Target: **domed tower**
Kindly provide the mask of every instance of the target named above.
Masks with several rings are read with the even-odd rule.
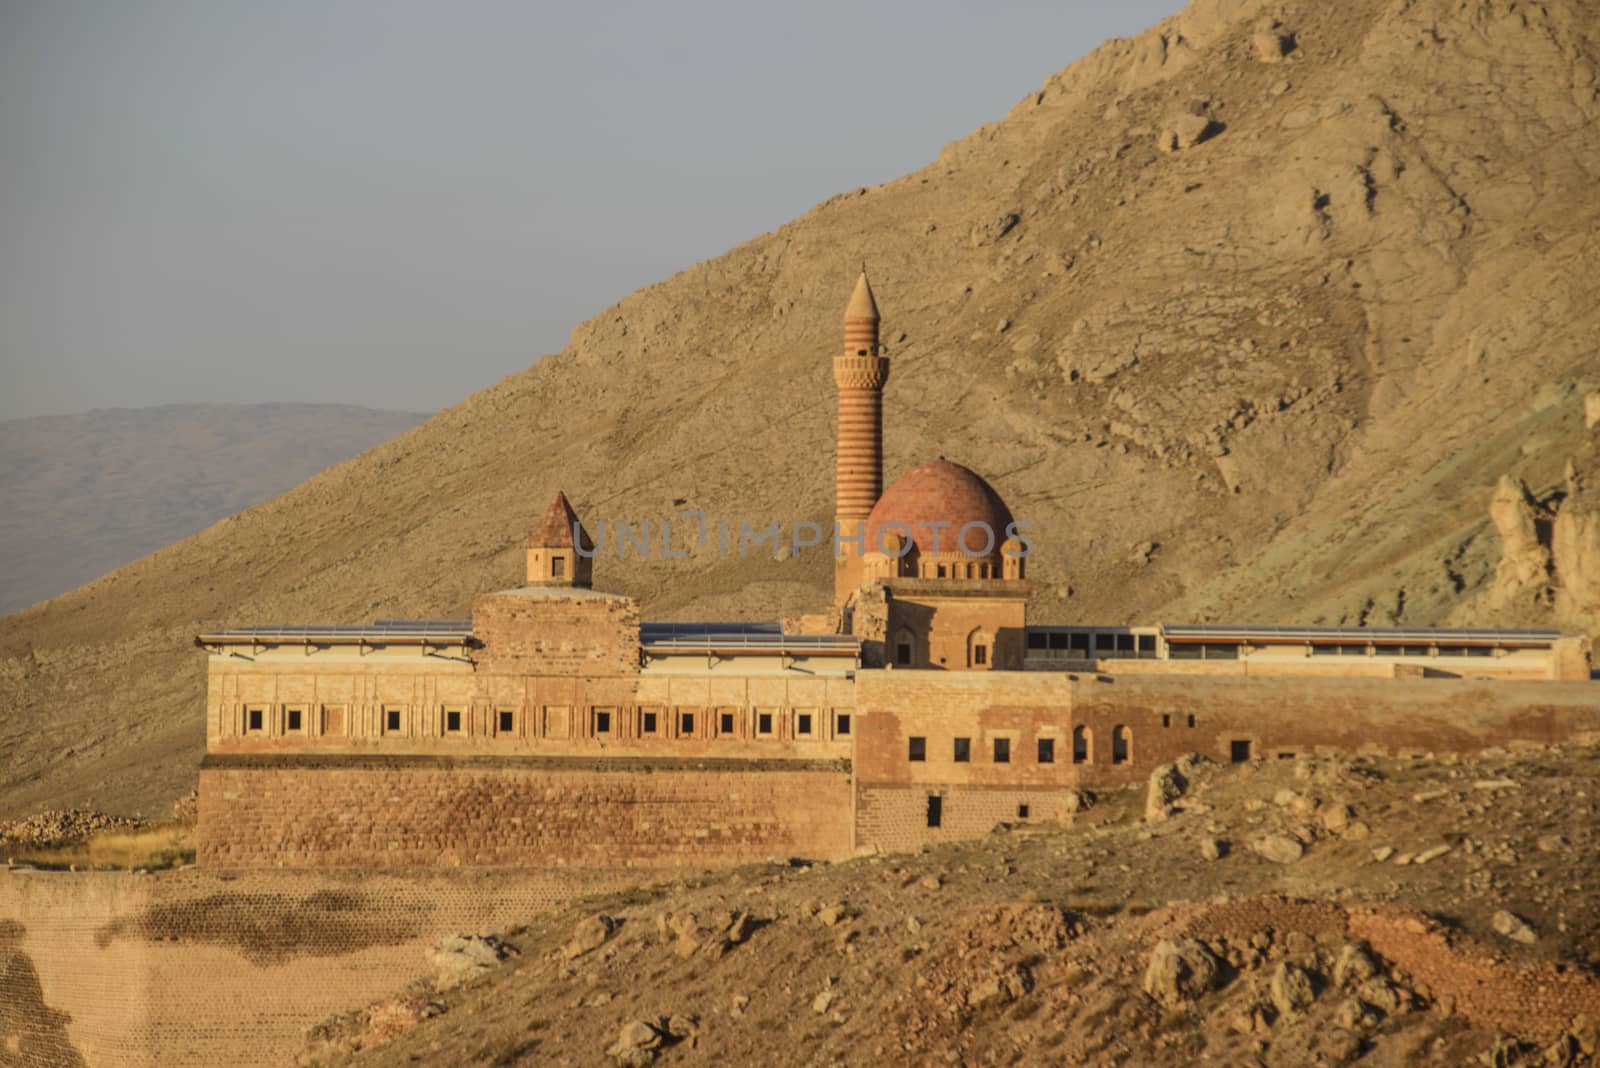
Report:
[[[526,541],[526,585],[531,586],[568,586],[587,588],[592,587],[592,555],[594,548],[592,540],[582,526],[563,492],[558,491],[541,520],[530,532]],[[584,554],[576,551],[581,544]]]
[[[839,548],[836,558],[835,605],[841,607],[862,580],[862,555],[869,546],[858,540],[864,537],[867,521],[882,491],[882,391],[888,377],[889,363],[879,345],[879,314],[867,276],[863,268],[846,309],[844,319],[844,352],[834,358],[834,376],[838,392],[838,412],[835,521]]]

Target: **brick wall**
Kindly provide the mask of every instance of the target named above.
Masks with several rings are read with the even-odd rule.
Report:
[[[1065,821],[1068,817],[1067,788],[1043,786],[979,786],[964,784],[930,784],[918,786],[880,786],[858,785],[856,796],[856,832],[859,845],[890,851],[911,851],[925,844],[982,837],[1004,822]],[[940,827],[929,828],[929,797],[937,797]]]
[[[850,851],[850,778],[847,761],[673,760],[486,757],[482,758],[224,755],[211,754],[201,769],[197,860],[205,867],[338,866],[392,867],[441,865],[620,866],[728,865],[782,856],[836,858]]]
[[[283,1065],[302,1047],[305,1029],[335,1013],[363,1006],[428,973],[425,949],[443,936],[503,930],[538,913],[589,894],[620,890],[662,877],[662,873],[614,871],[451,871],[352,873],[302,871],[213,873],[190,870],[152,874],[0,872],[0,1063],[25,1068]]]

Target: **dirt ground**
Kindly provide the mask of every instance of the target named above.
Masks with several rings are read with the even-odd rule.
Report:
[[[1599,751],[1572,747],[1447,760],[1289,760],[1226,768],[1197,765],[1170,817],[1147,821],[1145,788],[1102,793],[1067,826],[1002,826],[982,841],[832,864],[774,861],[590,902],[497,934],[505,960],[463,970],[441,963],[440,976],[323,1025],[308,1044],[302,1063],[379,1065],[846,1064],[1308,1064],[1561,1065],[1593,1063],[1600,1010],[1600,878],[1596,866]],[[1146,975],[1162,945],[1186,946],[1196,938],[1217,972],[1209,981]],[[1352,974],[1354,953],[1372,964]]]

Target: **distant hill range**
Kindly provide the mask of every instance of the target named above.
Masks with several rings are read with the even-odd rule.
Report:
[[[284,403],[244,405],[196,404],[96,410],[80,414],[0,421],[0,615],[8,614],[73,588],[295,486],[321,470],[349,458],[428,419],[427,413],[381,411],[352,406]]]
[[[883,185],[847,191],[721,255],[636,292],[574,330],[568,346],[391,441],[224,522],[0,624],[0,815],[47,805],[153,809],[192,784],[203,745],[204,660],[191,641],[202,626],[465,616],[474,594],[521,581],[520,541],[559,487],[588,523],[669,519],[688,507],[737,524],[831,519],[835,383],[843,308],[864,259],[878,295],[892,370],[884,397],[887,478],[942,455],[982,472],[1032,530],[1035,621],[1162,621],[1398,625],[1559,621],[1551,577],[1576,590],[1600,573],[1593,448],[1585,451],[1584,396],[1600,386],[1600,35],[1593,0],[1517,4],[1424,0],[1285,5],[1254,0],[1198,0],[1135,38],[1111,41],[1030,91],[1005,118],[930,154],[929,166]],[[686,559],[597,559],[596,585],[636,596],[656,619],[776,618],[826,606],[832,567],[819,551],[783,560],[701,551]],[[1558,496],[1572,545],[1541,555]],[[1490,505],[1503,475],[1499,521],[1521,546],[1508,570]]]

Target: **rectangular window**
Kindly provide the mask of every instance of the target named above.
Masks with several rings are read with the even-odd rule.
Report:
[[[497,733],[501,735],[510,735],[514,733],[515,725],[515,716],[512,710],[500,710],[497,714]]]
[[[970,738],[958,737],[954,739],[953,760],[960,763],[970,762]]]
[[[1194,714],[1187,714],[1187,726],[1193,729],[1196,725],[1196,718]]]
[[[610,709],[595,709],[594,714],[594,730],[597,735],[610,734],[612,714]]]
[[[1050,635],[1044,632],[1029,631],[1027,635],[1027,649],[1030,651],[1047,651],[1049,647],[1048,639]]]
[[[641,734],[652,735],[657,734],[658,728],[658,713],[654,711],[644,711],[641,717]]]
[[[289,708],[285,710],[285,730],[291,732],[300,732],[303,728],[303,709],[296,707],[294,708]]]
[[[695,714],[691,712],[681,712],[679,718],[679,732],[680,736],[692,736],[695,731]]]
[[[557,578],[564,577],[566,560],[561,556],[554,556],[551,560],[551,576]]]
[[[918,736],[909,737],[908,754],[908,760],[914,762],[924,762],[926,758],[926,738]]]
[[[772,713],[768,712],[758,712],[756,719],[757,734],[760,736],[771,736],[774,731],[774,718]]]
[[[1030,815],[1030,807],[1027,803],[1022,803],[1017,806],[1017,815],[1019,819],[1028,819]]]
[[[836,713],[835,720],[835,732],[836,736],[849,736],[851,732],[851,713]]]
[[[986,665],[987,661],[987,646],[980,644],[974,646],[973,653],[973,661],[975,665]]]
[[[941,826],[942,820],[942,798],[938,795],[929,795],[927,799],[926,812],[926,825],[930,828],[937,828]]]
[[[814,718],[812,713],[797,713],[796,718],[796,735],[799,737],[811,737],[813,733]]]
[[[896,660],[897,665],[902,666],[909,666],[912,662],[912,646],[908,643],[899,643],[897,647]]]
[[[401,729],[402,716],[400,709],[387,709],[384,714],[385,718],[384,727],[384,733],[398,733]]]
[[[734,734],[735,730],[735,715],[731,712],[721,712],[719,715],[719,734],[726,736],[730,736]]]
[[[1010,759],[1010,738],[995,738],[993,741],[993,759],[995,763],[1009,763]]]
[[[1171,714],[1162,714],[1162,728],[1170,728],[1171,724]]]
[[[1236,740],[1229,741],[1230,761],[1234,763],[1245,763],[1251,760],[1252,743],[1248,740]]]
[[[251,708],[246,711],[246,728],[247,732],[261,732],[264,728],[264,710],[260,708]]]
[[[462,725],[462,715],[459,710],[451,709],[445,712],[445,731],[448,733],[460,733]]]
[[[1054,763],[1055,757],[1054,738],[1038,738],[1037,745],[1038,764],[1049,764]]]
[[[1156,655],[1156,635],[1138,635],[1137,657],[1143,659],[1154,659]]]

